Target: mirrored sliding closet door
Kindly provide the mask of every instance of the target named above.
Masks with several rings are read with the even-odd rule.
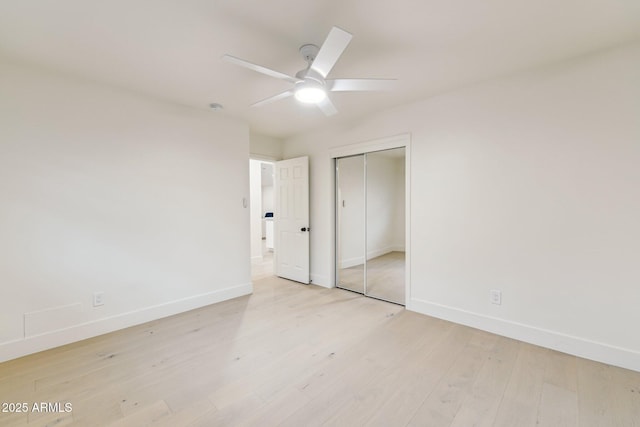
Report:
[[[361,293],[368,296],[405,305],[405,148],[396,148],[336,159],[336,282],[338,287]]]
[[[361,293],[365,293],[365,261],[363,255],[365,251],[365,198],[364,155],[336,159],[336,180],[337,210],[336,225],[337,233],[336,237],[337,247],[336,253],[337,259],[337,282],[339,287]]]

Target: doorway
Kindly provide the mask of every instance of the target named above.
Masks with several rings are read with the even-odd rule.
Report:
[[[403,305],[407,299],[406,262],[406,150],[404,146],[335,158],[336,208],[335,216],[336,232],[335,264],[336,286],[368,296]]]
[[[250,213],[251,263],[251,270],[253,280],[274,275],[274,255],[275,247],[273,229],[274,195],[274,163],[269,161],[250,159]]]

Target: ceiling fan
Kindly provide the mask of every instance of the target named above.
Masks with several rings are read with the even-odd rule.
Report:
[[[328,97],[326,92],[359,91],[379,91],[392,89],[396,80],[392,79],[330,79],[326,78],[352,39],[352,34],[337,27],[333,27],[321,47],[311,44],[302,45],[299,50],[308,65],[293,76],[288,75],[250,62],[227,54],[223,55],[222,59],[232,63],[272,77],[287,81],[293,84],[293,88],[267,98],[252,104],[254,108],[289,97],[293,95],[298,101],[317,105],[325,115],[330,116],[337,113],[337,109]]]

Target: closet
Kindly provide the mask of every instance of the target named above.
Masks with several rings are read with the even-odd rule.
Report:
[[[343,157],[335,158],[336,206],[336,286],[372,297],[404,305],[405,295],[405,148],[402,147]]]

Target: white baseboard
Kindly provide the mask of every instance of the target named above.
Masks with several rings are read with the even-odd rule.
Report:
[[[476,313],[417,299],[411,299],[407,305],[407,309],[416,312],[515,339],[592,360],[640,372],[640,352],[553,331]]]
[[[2,362],[85,339],[177,314],[252,293],[253,285],[248,283],[182,299],[104,318],[33,336],[0,344],[0,362]]]

